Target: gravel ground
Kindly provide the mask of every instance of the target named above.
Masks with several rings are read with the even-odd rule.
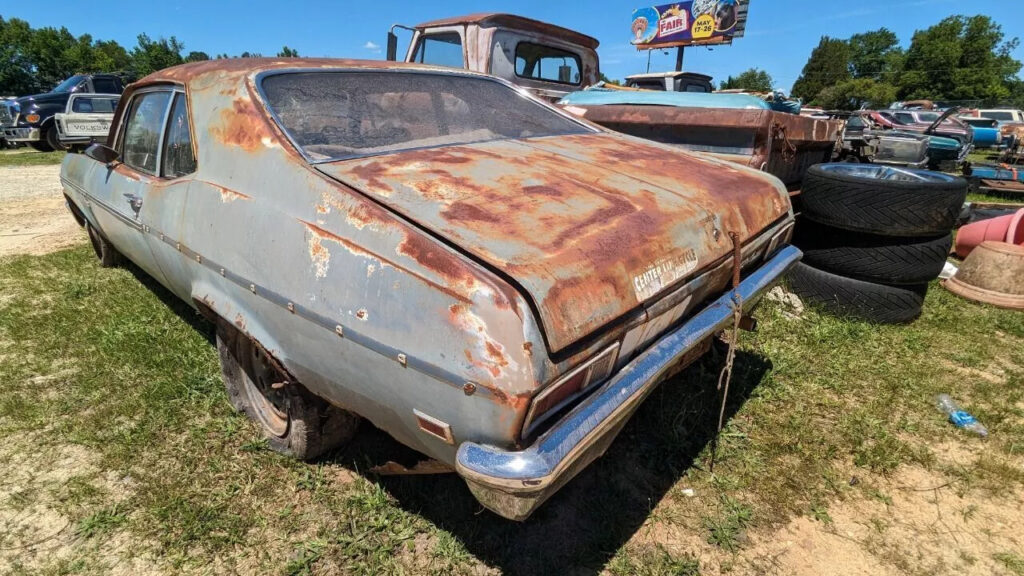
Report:
[[[0,167],[0,257],[22,254],[42,254],[54,251],[86,241],[86,236],[65,208],[59,176],[60,165]]]

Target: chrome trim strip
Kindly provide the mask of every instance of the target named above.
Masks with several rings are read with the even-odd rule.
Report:
[[[551,493],[597,456],[602,441],[615,434],[658,382],[660,377],[682,356],[706,338],[723,329],[732,321],[735,304],[730,290],[684,324],[658,341],[625,366],[603,386],[529,447],[520,451],[508,451],[497,447],[469,442],[461,443],[457,453],[457,470],[475,489],[521,496],[531,500],[532,507],[538,505]],[[801,250],[787,245],[742,282],[738,288],[744,310],[751,308],[766,291],[802,257]]]
[[[412,356],[408,356],[406,352],[390,346],[355,330],[338,320],[331,319],[316,312],[299,303],[233,272],[212,259],[193,250],[175,239],[164,234],[159,230],[128,218],[66,178],[61,177],[61,182],[74,189],[91,203],[102,208],[110,214],[144,234],[149,234],[178,251],[188,260],[195,264],[202,265],[247,291],[331,332],[337,338],[337,328],[343,325],[343,337],[362,347],[393,360],[404,354],[406,359],[405,366],[450,386],[462,390],[466,379],[426,360]],[[494,395],[493,391],[480,385],[476,392],[489,397]]]

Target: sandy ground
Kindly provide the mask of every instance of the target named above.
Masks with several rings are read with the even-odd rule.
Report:
[[[86,235],[65,208],[59,176],[60,165],[41,166],[0,167],[0,257],[21,254],[44,254],[86,241]]]

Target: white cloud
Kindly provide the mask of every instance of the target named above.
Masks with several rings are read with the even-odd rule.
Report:
[[[375,53],[379,53],[381,51],[379,45],[371,41],[367,41],[362,48],[369,50]]]

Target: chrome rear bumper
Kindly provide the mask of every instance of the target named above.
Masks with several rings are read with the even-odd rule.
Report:
[[[732,320],[735,305],[731,290],[675,330],[667,334],[626,365],[597,391],[536,440],[532,446],[520,451],[509,451],[468,441],[460,445],[456,459],[456,468],[478,500],[497,514],[513,520],[524,520],[549,497],[591,462],[602,454],[643,400],[667,372],[689,351],[697,347],[707,338],[727,327]],[[753,309],[763,294],[801,258],[802,254],[796,247],[785,246],[739,284],[743,310]]]

